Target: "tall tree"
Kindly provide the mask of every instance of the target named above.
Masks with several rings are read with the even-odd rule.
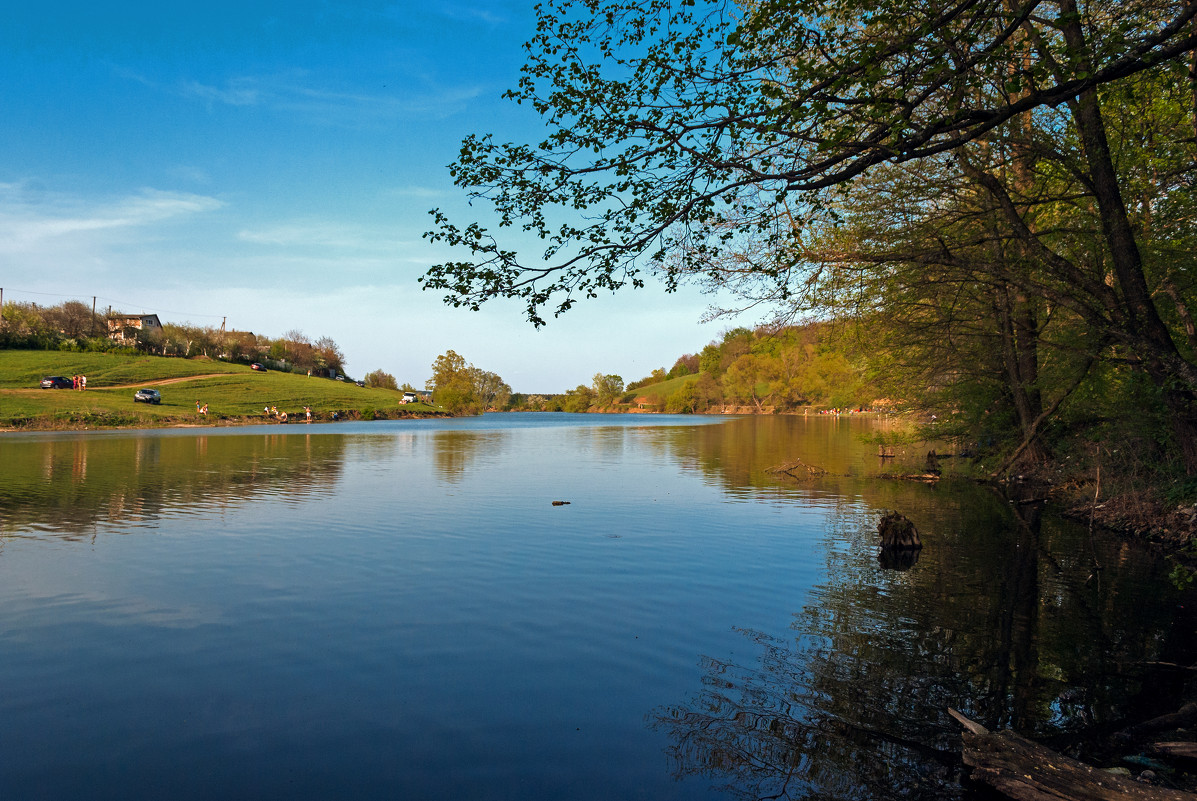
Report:
[[[1197,365],[1184,324],[1192,296],[1170,290],[1147,256],[1108,106],[1135,81],[1143,78],[1189,88],[1186,59],[1197,43],[1196,4],[1164,0],[913,0],[764,0],[747,4],[653,0],[558,0],[538,6],[539,23],[519,85],[507,94],[550,120],[550,134],[538,144],[498,144],[488,136],[469,137],[451,170],[457,183],[492,203],[499,228],[517,226],[544,241],[544,251],[522,258],[478,221],[461,227],[437,210],[431,238],[469,249],[471,258],[434,266],[423,279],[426,287],[447,291],[446,301],[475,308],[492,297],[520,298],[535,324],[600,291],[642,285],[646,271],[660,272],[670,288],[699,276],[717,283],[744,281],[756,298],[785,303],[806,288],[803,236],[858,182],[886,165],[921,166],[946,156],[992,206],[1007,256],[987,277],[1009,318],[1006,330],[1027,420],[1038,419],[1032,359],[1042,321],[1034,316],[1037,296],[1068,309],[1149,376],[1169,410],[1174,435],[1190,472],[1197,472]],[[1036,142],[1044,154],[1062,144],[1054,193],[1065,179],[1077,187],[1073,219],[1090,218],[1092,239],[1078,249],[1059,228],[1037,227],[1032,213],[1043,185],[1025,157],[992,158],[1002,139]],[[1169,174],[1192,173],[1193,147],[1175,145]]]
[[[624,383],[621,375],[596,373],[593,379],[592,386],[597,403],[601,406],[615,403],[624,391]]]
[[[434,360],[432,367],[432,376],[426,381],[426,388],[432,391],[434,402],[455,415],[470,414],[480,414],[491,408],[505,406],[511,394],[511,388],[496,374],[476,368],[453,350],[449,350]]]
[[[483,410],[494,409],[501,409],[506,406],[512,394],[511,387],[504,382],[501,377],[494,373],[471,366],[468,370],[477,397]]]

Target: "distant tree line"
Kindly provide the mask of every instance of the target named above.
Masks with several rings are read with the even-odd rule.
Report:
[[[682,354],[668,371],[658,367],[647,376],[625,385],[621,376],[597,373],[590,385],[580,385],[560,395],[513,395],[510,407],[517,410],[581,412],[621,410],[639,398],[651,410],[672,413],[700,413],[728,405],[783,412],[807,406],[848,408],[874,404],[878,400],[880,383],[873,378],[871,353],[858,350],[849,337],[833,336],[834,330],[827,323],[775,328],[732,328],[697,354]]]
[[[126,339],[118,341],[108,337],[108,314],[94,314],[91,307],[77,300],[70,300],[57,305],[45,306],[34,303],[6,302],[0,314],[0,347],[75,351],[126,352],[178,357],[205,357],[243,363],[259,362],[277,370],[326,375],[344,372],[345,355],[331,337],[323,336],[313,340],[296,329],[275,338],[239,331],[225,331],[217,327],[164,323],[161,331],[126,329]]]

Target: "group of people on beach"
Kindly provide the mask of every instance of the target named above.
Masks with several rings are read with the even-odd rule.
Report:
[[[280,412],[274,405],[263,408],[263,416],[268,419],[272,418],[277,419],[280,423],[285,423],[289,422],[289,415],[284,411]],[[311,423],[312,419],[312,413],[309,406],[304,406],[305,422]]]
[[[76,390],[86,390],[86,375],[74,375],[72,378],[72,387]]]

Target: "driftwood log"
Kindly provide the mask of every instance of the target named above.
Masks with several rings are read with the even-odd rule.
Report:
[[[1187,703],[1175,712],[1162,715],[1129,727],[1116,734],[1115,739],[1125,741],[1140,741],[1163,732],[1171,731],[1185,727],[1190,727],[1197,723],[1197,703]]]
[[[1180,759],[1197,761],[1197,743],[1188,741],[1181,741],[1177,742],[1158,742],[1150,744],[1149,749],[1156,754],[1171,759]]]
[[[992,732],[953,709],[948,713],[963,726],[963,762],[973,768],[972,779],[989,785],[1005,795],[1018,801],[1197,801],[1197,794],[1152,786],[1089,766],[1030,741],[1010,731]]]

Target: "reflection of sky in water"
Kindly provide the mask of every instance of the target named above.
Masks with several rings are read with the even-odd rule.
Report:
[[[0,560],[0,739],[10,746],[0,785],[66,796],[108,797],[723,798],[712,786],[775,787],[777,759],[797,759],[809,768],[805,786],[849,799],[892,779],[903,787],[945,781],[933,757],[893,743],[912,735],[937,744],[952,735],[941,720],[947,701],[997,716],[1029,715],[1093,670],[1091,643],[1131,648],[1156,633],[1151,563],[1129,558],[1107,573],[1104,597],[1091,597],[1077,577],[1009,558],[1018,540],[1005,507],[972,488],[861,480],[869,448],[853,436],[862,421],[506,415],[464,420],[277,427],[208,432],[0,438],[0,457],[15,480],[0,495],[4,518]],[[897,506],[915,517],[929,546],[908,572],[881,571],[872,539],[878,510]],[[1008,616],[1049,599],[1037,664],[1009,674],[991,668],[1021,647],[1017,636],[994,636]],[[836,468],[836,474],[810,483],[778,479],[766,469],[795,457]],[[1040,706],[1014,709],[1004,699],[1027,675],[1059,677],[1031,696]],[[1122,609],[1139,605],[1139,618],[1115,611],[1077,643],[1078,608]],[[1097,681],[1077,705],[1107,714],[1121,690]],[[1053,524],[1038,543],[1045,552],[1078,553],[1075,535]],[[732,759],[735,744],[751,747],[765,776]],[[1006,590],[1033,575],[1029,607]],[[93,780],[113,769],[123,776],[120,788]]]

